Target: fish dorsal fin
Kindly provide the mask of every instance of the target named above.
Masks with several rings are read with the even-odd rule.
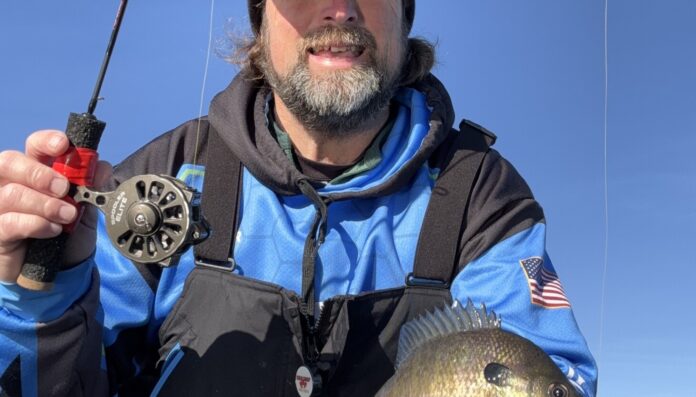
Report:
[[[452,306],[446,306],[441,309],[434,309],[403,325],[400,332],[396,364],[397,368],[408,358],[413,351],[432,339],[460,332],[468,332],[476,330],[500,328],[500,320],[494,312],[487,313],[486,308],[482,303],[481,308],[477,308],[469,298],[466,307],[462,306],[460,302],[455,300]]]

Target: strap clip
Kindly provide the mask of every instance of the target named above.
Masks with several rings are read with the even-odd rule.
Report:
[[[445,289],[449,288],[449,283],[445,281],[437,279],[432,279],[417,277],[411,272],[406,277],[405,282],[407,286],[414,287],[419,287],[440,288]]]
[[[236,263],[234,259],[230,257],[226,262],[211,260],[206,258],[196,257],[194,261],[196,266],[204,267],[231,272],[236,268]]]

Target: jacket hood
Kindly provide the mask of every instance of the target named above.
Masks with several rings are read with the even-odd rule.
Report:
[[[266,114],[267,98],[271,91],[266,87],[260,87],[238,75],[225,90],[216,95],[211,104],[209,115],[209,122],[252,175],[275,192],[282,195],[292,195],[301,194],[298,182],[309,179],[299,171],[283,152],[269,129]],[[454,113],[450,97],[439,80],[431,75],[422,81],[410,87],[424,94],[430,113],[429,128],[417,151],[404,163],[402,167],[377,186],[372,186],[364,190],[330,194],[333,199],[342,199],[350,197],[371,197],[393,193],[408,183],[415,173],[430,157],[450,131],[454,120]]]

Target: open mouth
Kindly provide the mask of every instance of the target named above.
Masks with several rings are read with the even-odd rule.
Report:
[[[311,55],[328,58],[357,58],[361,56],[365,50],[364,46],[357,45],[337,44],[330,45],[326,45],[311,47],[307,50]]]

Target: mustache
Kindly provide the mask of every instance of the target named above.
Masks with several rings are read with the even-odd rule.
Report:
[[[376,50],[377,45],[374,36],[365,28],[358,26],[334,25],[324,25],[305,34],[298,44],[299,49],[303,54],[313,49],[334,45],[353,46],[358,48],[362,51],[368,50],[372,51]]]

